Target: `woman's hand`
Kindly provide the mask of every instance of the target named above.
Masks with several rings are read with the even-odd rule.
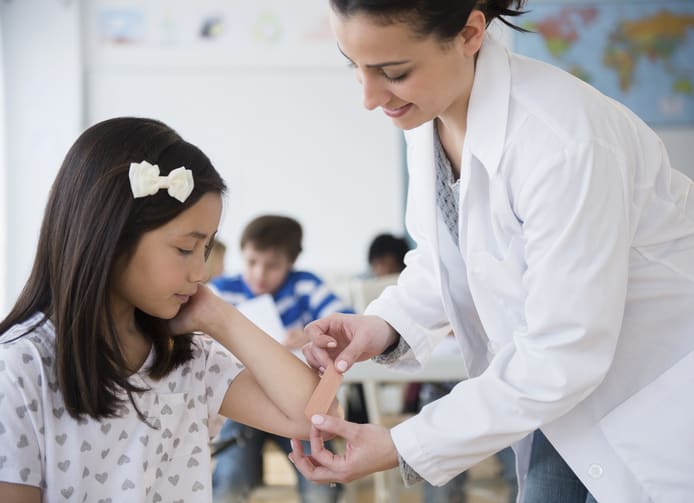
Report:
[[[309,324],[304,330],[310,340],[302,349],[307,362],[314,368],[326,368],[330,362],[334,361],[336,369],[343,373],[351,367],[353,363],[366,360],[380,354],[393,343],[397,340],[398,335],[392,327],[382,319],[376,316],[341,314],[333,314]]]
[[[312,419],[313,424],[310,435],[311,455],[306,455],[300,441],[292,439],[292,449],[289,458],[300,472],[308,479],[317,483],[329,483],[336,482],[347,483],[373,473],[398,466],[397,453],[388,429],[378,425],[350,423],[334,416],[316,415]],[[338,455],[326,449],[323,444],[323,437],[334,436],[343,437],[347,442],[344,454]]]

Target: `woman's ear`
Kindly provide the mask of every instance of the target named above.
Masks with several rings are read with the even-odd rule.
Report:
[[[466,24],[459,35],[462,50],[466,57],[473,57],[479,50],[483,41],[486,28],[486,18],[483,12],[478,9],[473,9],[468,19]]]

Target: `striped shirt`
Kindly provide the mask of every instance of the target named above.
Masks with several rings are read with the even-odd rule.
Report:
[[[291,270],[287,276],[286,280],[273,296],[274,301],[284,326],[288,330],[295,328],[303,328],[306,324],[335,312],[348,313],[355,312],[332,292],[318,276],[310,272]],[[240,274],[235,276],[225,276],[214,279],[211,283],[221,297],[233,305],[237,305],[255,296]]]

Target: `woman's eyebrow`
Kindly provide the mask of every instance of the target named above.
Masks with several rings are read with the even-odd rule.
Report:
[[[404,64],[409,62],[409,60],[402,60],[398,61],[389,61],[378,63],[368,64],[364,65],[368,68],[380,68],[390,66],[395,66]],[[353,64],[354,64],[351,58],[344,53],[338,43],[337,48],[343,56]]]

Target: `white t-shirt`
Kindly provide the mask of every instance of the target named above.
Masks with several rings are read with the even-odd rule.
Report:
[[[194,336],[194,358],[159,381],[150,380],[144,371],[150,364],[154,355],[150,354],[141,370],[130,378],[136,385],[150,387],[151,391],[135,395],[135,402],[156,429],[140,420],[132,404],[126,401],[117,418],[98,421],[86,416],[78,422],[67,413],[56,381],[54,355],[55,333],[53,325],[48,321],[28,334],[12,342],[8,342],[26,331],[42,318],[40,313],[0,336],[0,481],[41,487],[43,502],[155,502],[211,501],[211,468],[208,423],[218,412],[227,388],[243,367],[225,348],[206,336]]]

